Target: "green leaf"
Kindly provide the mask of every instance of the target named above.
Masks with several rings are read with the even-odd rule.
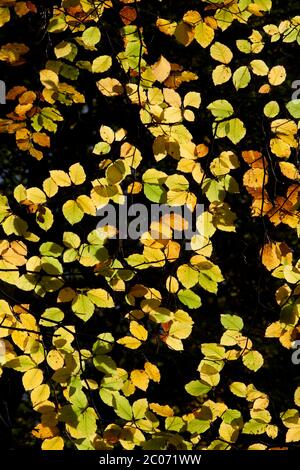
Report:
[[[21,355],[11,360],[10,360],[5,363],[5,367],[14,369],[15,370],[21,372],[25,372],[30,369],[36,367],[36,364],[29,356],[25,355]]]
[[[229,121],[229,129],[226,134],[229,139],[235,144],[239,143],[245,136],[246,134],[246,129],[243,122],[240,119],[236,118]]]
[[[235,395],[239,397],[246,397],[247,392],[247,388],[245,384],[241,382],[233,382],[229,387],[231,392]]]
[[[244,434],[252,434],[257,435],[264,434],[265,431],[267,427],[267,423],[263,423],[254,419],[250,419],[244,426],[242,432]]]
[[[101,38],[101,34],[99,28],[95,27],[89,27],[84,31],[82,35],[82,39],[85,45],[89,48],[89,47],[93,47],[99,42]]]
[[[111,146],[109,143],[102,141],[100,142],[99,142],[94,146],[93,153],[96,155],[104,155],[108,154],[111,150]]]
[[[264,108],[264,113],[266,117],[272,118],[276,117],[279,113],[280,112],[280,108],[279,104],[275,101],[270,101]],[[299,118],[300,116],[300,112],[299,113]],[[300,110],[300,106],[299,109]],[[299,101],[300,103],[300,100]],[[288,108],[288,105],[287,106]]]
[[[193,309],[199,308],[201,305],[201,300],[199,296],[192,291],[188,289],[186,290],[180,290],[177,295],[178,295],[179,300],[185,305],[190,308]]]
[[[72,200],[69,200],[63,205],[62,210],[65,217],[70,224],[73,225],[81,221],[84,215],[84,213],[76,201]]]
[[[36,217],[36,221],[37,223],[43,230],[48,231],[52,226],[54,221],[54,217],[52,211],[47,207],[43,207],[42,210],[37,212]]]
[[[242,421],[242,416],[240,411],[233,409],[227,409],[223,415],[222,416],[223,421],[227,424],[236,425],[240,425]]]
[[[166,191],[161,185],[153,184],[146,183],[145,185],[144,183],[144,193],[147,198],[148,199],[153,202],[158,203],[162,203],[166,202]]]
[[[94,304],[86,295],[82,294],[78,294],[72,302],[72,306],[71,307],[73,312],[80,318],[84,321],[85,321],[89,320],[92,316],[94,312],[95,306],[94,308]]]
[[[114,302],[110,294],[106,291],[103,289],[100,288],[96,289],[92,289],[87,292],[87,296],[97,307],[106,308],[110,308],[114,307]]]
[[[117,368],[116,364],[110,356],[104,355],[100,354],[102,355],[98,355],[93,358],[93,363],[96,369],[106,374],[110,375],[115,373]]]
[[[300,99],[296,99],[289,102],[286,106],[289,112],[294,118],[299,119],[300,119]]]
[[[84,438],[89,437],[93,437],[95,434],[97,430],[97,426],[96,422],[97,416],[93,408],[89,407],[81,413],[79,414],[78,419],[77,431],[80,437]]]
[[[224,189],[224,185],[214,179],[208,178],[204,180],[202,187],[202,191],[203,193],[211,203],[216,201],[221,202],[224,200],[226,193]]]
[[[219,345],[215,343],[202,343],[201,346],[201,351],[204,356],[209,359],[214,360],[220,360],[224,359],[226,355],[226,351],[224,347]]]
[[[221,322],[224,328],[231,330],[240,331],[243,329],[244,325],[242,318],[236,315],[225,314],[221,314]]]
[[[63,242],[66,247],[75,249],[79,248],[80,244],[81,241],[79,236],[75,233],[71,232],[64,232],[63,237]]]
[[[139,419],[143,419],[148,408],[148,401],[145,399],[139,399],[133,403],[132,409],[134,418],[137,420]]]
[[[121,418],[126,420],[127,421],[132,421],[133,415],[133,411],[128,399],[120,395],[121,396],[118,396],[114,397],[114,408],[117,415]]]
[[[112,64],[112,60],[110,56],[106,55],[104,55],[94,59],[94,60],[92,64],[92,72],[95,73],[101,73],[106,72],[110,68]]]
[[[173,417],[167,417],[165,421],[165,427],[166,431],[172,432],[180,432],[185,425],[185,423],[181,417],[177,417],[175,416]]]
[[[177,276],[179,280],[184,287],[188,289],[195,286],[197,284],[198,280],[198,273],[197,271],[186,264],[180,265],[177,271]]]
[[[114,341],[114,339],[111,333],[102,333],[98,335],[98,339],[97,340],[94,344],[92,350],[95,355],[99,355],[109,353],[112,349]]]
[[[234,112],[234,110],[231,104],[226,100],[216,100],[206,107],[212,112],[212,113],[216,118],[218,120],[222,120],[227,118],[231,116]]]
[[[58,257],[62,254],[63,250],[63,248],[62,246],[52,242],[44,242],[46,243],[42,243],[39,249],[41,255],[44,256]]]
[[[252,350],[242,356],[242,360],[245,366],[249,369],[255,372],[261,368],[264,362],[263,356],[257,351]]]
[[[190,395],[198,397],[199,396],[207,394],[211,389],[210,385],[201,380],[194,380],[196,381],[192,381],[185,385],[185,389]]]
[[[188,423],[187,430],[192,434],[201,434],[207,431],[210,427],[210,421],[206,420],[194,419],[189,422]]]
[[[48,274],[56,276],[57,275],[59,275],[63,273],[63,267],[61,263],[55,258],[50,256],[43,256],[41,259],[41,266],[44,271]]]
[[[57,323],[61,322],[64,318],[64,314],[62,310],[58,308],[54,307],[50,308],[47,308],[41,316],[40,323],[40,325],[48,327],[52,327],[57,326]],[[48,321],[51,320],[53,321]]]
[[[241,66],[234,72],[233,77],[233,82],[236,89],[237,90],[242,89],[247,87],[251,80],[251,75],[247,66]]]

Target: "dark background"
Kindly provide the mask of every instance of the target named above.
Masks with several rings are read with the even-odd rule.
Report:
[[[243,316],[245,331],[265,358],[265,368],[254,374],[235,362],[226,366],[214,398],[222,397],[228,406],[236,407],[242,405],[243,416],[247,416],[246,405],[228,392],[228,384],[233,380],[253,381],[259,390],[271,393],[270,411],[276,424],[281,424],[279,412],[293,406],[293,393],[300,379],[300,368],[291,363],[291,352],[281,347],[276,340],[264,340],[264,333],[267,326],[278,319],[279,311],[273,294],[282,282],[273,278],[261,264],[259,252],[265,240],[285,240],[299,258],[299,247],[291,230],[282,225],[276,229],[262,218],[252,219],[250,211],[251,200],[242,185],[242,176],[247,166],[243,166],[234,175],[240,183],[241,193],[239,197],[227,196],[227,200],[238,217],[237,232],[228,234],[218,231],[213,238],[214,249],[213,262],[220,266],[225,280],[221,285],[217,296],[201,290],[203,307],[191,313],[195,322],[193,333],[185,343],[185,352],[175,354],[160,343],[138,353],[115,349],[114,356],[120,367],[129,362],[138,368],[146,358],[160,366],[163,381],[159,387],[149,388],[152,402],[167,403],[186,410],[194,408],[195,403],[182,391],[185,383],[195,378],[195,371],[200,360],[199,345],[203,342],[218,342],[222,332],[219,317],[220,313],[234,313]],[[154,163],[151,154],[152,137],[140,123],[137,111],[122,98],[110,100],[95,92],[94,77],[82,71],[76,86],[85,93],[87,106],[63,108],[64,121],[52,141],[51,149],[40,162],[18,150],[12,136],[1,135],[0,159],[1,163],[0,190],[10,197],[15,186],[21,182],[26,186],[39,186],[48,175],[50,169],[67,169],[74,162],[84,162],[85,169],[91,179],[97,171],[97,161],[89,157],[94,145],[99,139],[98,129],[102,123],[117,127],[127,126],[128,140],[139,148],[151,167]],[[187,10],[198,9],[201,13],[204,4],[196,0],[171,0],[162,2],[151,0],[140,4],[141,16],[150,62],[155,62],[160,54],[198,74],[200,80],[180,87],[178,91],[183,95],[186,91],[202,89],[203,109],[214,99],[228,98],[250,130],[240,149],[251,148],[263,151],[267,143],[262,127],[262,108],[271,98],[257,96],[255,82],[244,91],[234,94],[232,85],[222,86],[217,95],[210,79],[213,65],[209,59],[209,50],[203,50],[195,42],[185,50],[183,46],[158,31],[155,26],[157,16],[178,20]],[[53,2],[39,1],[38,14],[18,20],[18,28],[11,22],[0,30],[0,43],[25,42],[30,48],[27,63],[17,68],[0,65],[0,77],[10,88],[15,85],[24,85],[31,89],[41,89],[38,73],[48,59],[54,59],[52,51],[56,42],[62,40],[62,36],[49,35],[46,30]],[[0,448],[19,448],[40,445],[29,435],[37,420],[21,384],[19,372],[5,370],[0,382]],[[265,47],[263,57],[267,64],[282,64],[286,67],[290,80],[300,79],[299,48],[298,44],[284,45],[279,42]],[[103,25],[100,52],[113,55],[122,48],[122,42],[115,30],[121,25],[117,10],[111,12]],[[45,302],[33,294],[24,292],[0,282],[0,296],[10,296],[18,302],[30,303],[34,312],[42,312],[46,307]],[[118,336],[126,331],[127,323],[122,312],[127,308],[121,295],[115,299],[118,307],[104,322],[103,331],[110,330]],[[275,0],[268,23],[276,23],[300,13],[295,0]],[[60,222],[47,233],[39,232],[43,239],[61,242],[62,232],[71,228],[59,214],[61,205],[70,197],[62,189],[60,208],[51,207]],[[96,287],[98,280],[79,265],[79,273],[70,274],[66,285],[77,287]],[[206,119],[205,111],[200,110],[201,128],[190,125],[193,135],[197,135],[197,142],[212,138],[210,121]],[[237,39],[246,38],[252,31],[236,23],[221,38],[230,47]],[[133,280],[161,289],[159,270],[146,270]],[[274,178],[267,187],[271,195],[285,194],[288,184]],[[281,105],[291,100],[292,89],[289,81],[276,98]],[[105,420],[113,422],[115,414],[94,397]],[[233,66],[248,64],[248,56],[235,52]],[[80,327],[87,333],[92,332],[99,317]],[[175,170],[176,164],[167,159],[159,169]],[[30,216],[16,204],[13,208],[22,218],[30,220]],[[266,18],[254,18],[250,26],[257,27],[266,22]],[[132,243],[124,241],[124,257],[132,252]],[[92,224],[79,224],[84,235],[94,228]],[[280,434],[273,444],[284,445],[284,435]],[[214,144],[216,155],[223,150],[221,141]],[[1,118],[10,110],[9,104],[1,107]],[[195,191],[201,203],[205,201],[195,184]],[[119,248],[112,242],[109,248],[112,254]],[[119,71],[116,67],[110,75],[118,77]],[[239,444],[247,443],[247,437],[240,437]],[[83,337],[81,346],[91,346]],[[275,175],[279,171],[274,163]],[[146,171],[143,164],[139,172]]]

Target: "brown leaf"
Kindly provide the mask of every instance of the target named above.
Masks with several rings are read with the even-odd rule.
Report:
[[[122,21],[125,25],[129,25],[130,24],[137,18],[137,14],[136,9],[132,7],[124,6],[120,11],[119,13]]]

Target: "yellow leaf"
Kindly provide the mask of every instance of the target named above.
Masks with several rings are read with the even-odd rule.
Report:
[[[218,65],[213,71],[212,76],[214,84],[215,86],[220,85],[229,81],[232,75],[231,69],[227,66],[223,64],[222,65]]]
[[[199,22],[203,21],[199,12],[195,10],[190,10],[186,12],[183,17],[183,21],[193,26],[196,26]]]
[[[58,190],[58,186],[55,182],[50,176],[49,178],[45,179],[43,183],[43,189],[46,195],[50,198],[57,194]]]
[[[279,166],[281,171],[283,175],[289,179],[294,180],[299,179],[300,175],[299,176],[299,171],[294,164],[287,162],[279,162]]]
[[[84,215],[84,213],[77,202],[72,200],[69,200],[63,205],[62,210],[65,217],[71,225],[80,222]]]
[[[181,206],[185,205],[187,202],[189,194],[187,191],[169,190],[167,194],[167,201],[168,205],[173,206],[171,207]]]
[[[271,242],[264,245],[262,252],[262,262],[265,267],[270,271],[274,270],[276,268],[281,264],[290,263],[292,262],[292,252],[285,243],[275,242]]]
[[[111,97],[113,96],[117,96],[123,93],[123,87],[121,83],[116,79],[108,77],[97,81],[96,84],[101,93],[105,96]]]
[[[38,132],[39,133],[33,133],[32,137],[34,142],[43,147],[50,147],[50,138],[47,134]]]
[[[137,339],[131,336],[126,336],[122,338],[121,337],[118,341],[117,339],[117,343],[122,345],[129,349],[136,349],[140,347],[142,343]]]
[[[194,37],[195,31],[194,27],[184,21],[182,21],[177,24],[174,34],[174,35],[177,41],[182,44],[186,47],[193,41]]]
[[[165,256],[161,250],[159,249],[155,249],[145,246],[143,254],[144,255],[145,263],[149,265],[151,264],[152,266],[157,267],[161,267],[165,265]]]
[[[50,390],[49,385],[45,384],[41,384],[43,385],[40,385],[33,390],[30,395],[32,403],[34,407],[40,403],[44,401],[48,400],[48,399],[50,395]]]
[[[126,168],[123,160],[119,159],[120,160],[117,160],[107,168],[106,173],[106,177],[108,181],[109,184],[113,185],[119,183],[124,179],[126,172]]]
[[[176,351],[183,351],[183,344],[181,340],[177,338],[171,336],[167,336],[164,341],[165,341],[169,348]]]
[[[56,45],[54,49],[55,55],[58,58],[62,58],[68,56],[72,51],[72,45],[70,42],[62,41]]]
[[[266,171],[264,169],[260,168],[252,168],[245,173],[243,178],[243,182],[246,187],[255,188],[261,188],[268,183],[268,175]]]
[[[60,187],[67,187],[71,185],[71,181],[69,175],[65,172],[62,170],[51,170],[50,173],[50,175],[54,182]]]
[[[33,203],[36,204],[42,204],[46,202],[46,196],[43,191],[42,192],[39,188],[33,187],[34,188],[29,188],[27,191],[27,199]]]
[[[92,72],[95,73],[103,73],[107,71],[111,67],[112,63],[112,59],[111,57],[107,55],[102,55],[104,56],[97,57],[97,58],[93,60],[92,67]]]
[[[225,175],[229,173],[231,169],[235,169],[239,167],[239,162],[237,156],[232,152],[228,151],[224,151],[223,153],[222,151],[219,157],[214,159],[210,165],[210,169],[214,176],[220,176]]]
[[[195,286],[198,282],[198,279],[199,275],[197,271],[186,264],[183,264],[177,268],[177,276],[179,280],[184,287],[188,289]]]
[[[164,34],[172,36],[175,32],[177,24],[176,22],[169,22],[171,21],[166,19],[160,18],[158,18],[156,22],[156,25],[159,30]]]
[[[156,80],[162,83],[164,81],[169,77],[171,70],[171,65],[167,59],[161,55],[159,60],[154,64],[152,66],[152,71],[154,75]]]
[[[210,49],[210,53],[213,59],[224,64],[228,64],[232,61],[233,55],[230,49],[225,45],[219,42],[215,42],[211,47]]]
[[[133,370],[130,375],[130,378],[133,384],[138,388],[144,391],[146,391],[148,387],[149,383],[149,378],[147,374],[144,370]]]
[[[76,185],[80,185],[84,183],[86,179],[86,175],[84,170],[82,166],[78,163],[74,163],[69,169],[69,175],[71,179],[72,182]]]
[[[169,260],[169,262],[173,262],[177,260],[179,258],[181,247],[179,243],[172,240],[170,240],[164,250],[165,255],[167,260]]]
[[[249,63],[254,74],[260,76],[264,76],[268,75],[269,71],[269,68],[264,61],[260,60],[254,60]]]
[[[105,290],[101,288],[96,288],[98,289],[92,289],[87,292],[87,296],[97,307],[104,308],[111,308],[115,305],[113,299],[109,293]]]
[[[26,391],[31,390],[32,390],[38,387],[43,381],[43,374],[42,370],[37,368],[33,368],[25,372],[22,378],[23,385]]]
[[[284,67],[279,65],[280,66],[275,66],[270,70],[268,75],[269,83],[274,86],[276,86],[280,85],[285,81],[286,77],[286,71]]]
[[[52,349],[54,350],[49,351],[48,355],[47,356],[47,362],[50,367],[54,370],[57,370],[63,367],[64,363],[64,359],[63,357],[58,350]]]
[[[165,109],[163,113],[163,122],[170,123],[168,124],[173,124],[178,123],[182,121],[182,113],[180,108],[169,107]]]
[[[55,437],[51,438],[49,438],[44,440],[41,447],[43,451],[44,450],[50,451],[53,450],[63,450],[64,446],[64,441],[62,437],[58,436]]]
[[[132,194],[137,194],[141,192],[143,188],[143,186],[142,184],[138,182],[133,182],[135,183],[130,183],[127,188],[127,192],[129,195]]]
[[[299,442],[300,440],[300,425],[296,425],[288,429],[286,436],[286,441],[287,443],[292,442]]]
[[[76,202],[81,211],[82,211],[87,214],[95,216],[96,214],[96,208],[94,203],[92,199],[89,197],[85,195],[80,195],[76,200]]]
[[[41,160],[43,158],[43,154],[42,152],[38,150],[33,147],[30,147],[29,150],[30,155],[37,159],[37,160]]]
[[[205,48],[209,46],[213,40],[215,35],[214,30],[213,28],[212,28],[204,22],[201,22],[196,26],[195,31],[195,38],[197,42],[201,45],[201,47]]]
[[[166,283],[166,287],[168,291],[172,293],[176,293],[179,289],[179,284],[177,280],[174,276],[169,276],[167,279]]]
[[[178,108],[181,107],[182,101],[180,95],[175,90],[167,88],[163,88],[163,96],[166,102],[167,103],[172,107]],[[162,104],[162,102],[160,98],[161,94],[160,89],[155,89],[159,91],[154,95],[153,100],[156,96],[159,102],[157,103],[152,103],[155,104]],[[148,91],[148,95],[149,97],[149,93]],[[157,93],[160,92],[159,94]]]
[[[181,310],[177,311],[175,315],[175,319],[179,321],[174,321],[171,326],[169,332],[169,334],[177,339],[184,339],[188,337],[191,333],[193,325],[193,322],[186,312],[180,311]],[[182,316],[182,318],[180,318],[180,317],[180,312]],[[188,317],[185,318],[184,315]]]
[[[150,379],[151,380],[155,382],[159,383],[161,378],[160,372],[157,366],[149,362],[146,362],[144,366],[145,371]]]
[[[171,417],[175,414],[174,413],[172,409],[169,405],[160,405],[156,403],[151,403],[150,402],[149,407],[152,411],[160,416],[165,417]]]
[[[281,158],[286,158],[290,157],[291,153],[291,147],[285,142],[281,139],[277,138],[273,138],[270,142],[270,146],[272,151],[272,153]]]
[[[193,107],[197,109],[200,107],[201,101],[201,94],[197,92],[189,92],[185,95],[184,102],[184,107],[191,106],[189,107]]]
[[[9,8],[5,7],[4,8],[0,7],[0,27],[1,27],[6,23],[10,21],[10,13]]]
[[[110,127],[103,125],[102,125],[99,130],[101,138],[106,142],[110,144],[112,144],[113,143],[115,139],[115,135],[114,131]]]
[[[32,431],[32,435],[37,438],[42,439],[46,439],[54,437],[58,435],[59,433],[58,428],[55,426],[48,426],[41,423],[39,423]]]
[[[59,84],[59,78],[57,74],[53,71],[51,70],[45,69],[40,71],[40,80],[46,89],[53,90],[57,89]]]
[[[236,442],[238,435],[238,431],[234,425],[228,424],[223,421],[220,426],[219,429],[219,433],[221,438],[225,440],[227,442],[232,442],[232,443]]]
[[[131,321],[130,324],[129,328],[132,335],[139,340],[144,341],[146,341],[148,337],[148,331],[141,325],[137,322],[135,321]]]
[[[297,387],[296,392],[295,390],[294,399],[295,403],[299,408],[300,406],[300,387]]]
[[[6,61],[14,65],[19,65],[25,62],[25,60],[22,56],[28,52],[29,52],[29,47],[22,43],[8,43],[4,45],[3,45],[0,50],[0,61]]]

